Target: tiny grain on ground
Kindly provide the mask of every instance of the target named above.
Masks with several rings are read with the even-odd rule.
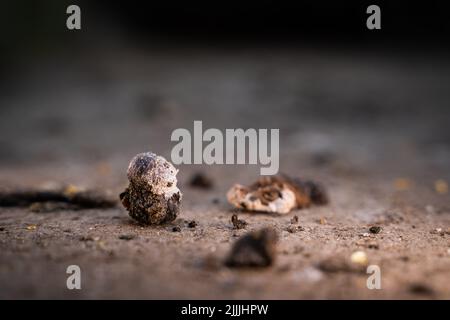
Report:
[[[294,210],[284,215],[241,212],[226,202],[226,192],[236,182],[247,186],[258,178],[259,168],[255,166],[179,166],[178,186],[183,193],[180,215],[175,221],[161,226],[142,226],[130,218],[123,206],[80,206],[62,198],[56,203],[0,207],[0,298],[60,298],[259,299],[400,299],[450,299],[450,206],[448,186],[450,179],[450,140],[448,135],[450,66],[443,59],[437,69],[431,64],[440,58],[418,59],[400,54],[386,57],[365,52],[320,53],[306,50],[244,51],[219,51],[191,50],[184,53],[156,50],[143,54],[117,47],[94,64],[88,56],[70,57],[71,63],[42,61],[40,65],[53,64],[45,73],[31,67],[10,84],[9,94],[1,97],[0,181],[2,189],[46,188],[60,184],[83,188],[105,192],[116,200],[127,184],[126,169],[131,158],[139,152],[152,151],[170,159],[170,133],[177,128],[192,128],[193,120],[202,120],[205,128],[280,128],[280,171],[288,175],[321,182],[329,193],[329,204]],[[278,238],[273,260],[268,267],[232,268],[225,263],[233,244],[244,234],[267,227],[275,228]],[[356,250],[365,252],[369,263],[381,267],[381,291],[366,288],[367,273],[352,266],[351,257]],[[81,266],[82,290],[68,290],[66,268],[70,265]]]

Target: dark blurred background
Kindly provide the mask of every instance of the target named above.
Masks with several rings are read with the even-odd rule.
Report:
[[[449,154],[450,134],[447,128],[450,118],[449,25],[446,1],[295,1],[290,2],[268,1],[76,1],[54,0],[38,1],[2,1],[0,22],[1,52],[0,113],[1,117],[0,162],[8,166],[26,163],[73,163],[73,158],[82,161],[98,161],[149,149],[168,155],[172,145],[169,140],[171,131],[178,127],[191,128],[193,120],[203,120],[206,127],[228,128],[243,127],[280,128],[283,141],[304,152],[340,152],[387,164],[426,155],[432,166],[446,166]],[[66,9],[71,3],[81,6],[82,31],[71,31],[66,28]],[[366,9],[371,3],[381,6],[381,30],[368,30]]]

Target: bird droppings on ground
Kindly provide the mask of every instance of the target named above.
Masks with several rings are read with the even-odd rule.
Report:
[[[177,180],[176,175],[178,171],[172,164],[162,157],[150,152],[137,154],[130,162],[127,173],[129,184],[125,191],[120,194],[120,198],[124,206],[128,211],[130,216],[137,221],[144,224],[161,224],[173,221],[177,217],[182,196],[180,191],[177,187]]]
[[[191,187],[208,190],[213,188],[214,184],[212,179],[204,173],[202,172],[196,172],[190,179],[189,184]]]
[[[266,267],[271,266],[275,259],[276,247],[278,236],[275,230],[271,228],[262,228],[264,229],[249,232],[240,238],[234,243],[230,252],[225,261],[225,265],[229,267]]]
[[[227,194],[228,201],[237,208],[248,211],[252,211],[274,213],[285,214],[296,208],[306,208],[313,204],[320,205],[328,204],[328,197],[323,187],[318,183],[311,181],[304,181],[296,178],[292,179],[283,175],[269,177],[261,177],[258,181],[247,187],[237,184],[230,188]]]
[[[235,214],[233,214],[231,218],[231,221],[234,229],[244,229],[247,225],[248,223],[244,220],[238,219],[238,216]]]

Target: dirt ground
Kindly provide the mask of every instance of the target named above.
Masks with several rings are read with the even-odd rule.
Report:
[[[170,133],[177,128],[193,129],[193,120],[202,120],[204,128],[280,128],[280,171],[292,176],[310,178],[324,183],[331,199],[328,205],[293,211],[287,215],[238,213],[248,224],[245,229],[234,230],[230,220],[235,210],[226,202],[225,193],[233,183],[252,183],[258,176],[259,166],[215,166],[179,165],[179,187],[183,193],[182,209],[178,219],[169,225],[144,228],[133,221],[121,205],[108,209],[64,210],[33,212],[27,207],[0,207],[0,299],[29,298],[94,299],[101,298],[176,299],[401,299],[405,298],[450,299],[450,195],[444,186],[450,182],[450,138],[449,134],[450,66],[442,56],[414,56],[404,52],[383,55],[367,51],[337,52],[306,50],[157,50],[149,48],[145,51],[118,48],[105,54],[93,48],[90,53],[56,61],[38,60],[11,75],[0,101],[0,165],[0,187],[5,188],[41,187],[56,183],[70,183],[76,186],[103,190],[115,197],[127,186],[126,171],[129,160],[138,152],[153,151],[170,159]],[[239,236],[265,226],[273,226],[280,236],[275,264],[265,269],[230,269],[221,263]],[[369,290],[366,286],[367,274],[346,267],[353,251],[365,250],[370,264],[380,265],[382,290]],[[82,290],[67,290],[66,267],[74,264],[81,267]],[[199,170],[215,181],[212,189],[197,189],[189,185],[189,178]],[[291,233],[286,230],[295,214],[303,231]],[[374,225],[381,226],[381,232],[374,234],[368,231]],[[187,227],[190,220],[198,222],[195,228]],[[180,226],[181,232],[173,232],[173,226]]]

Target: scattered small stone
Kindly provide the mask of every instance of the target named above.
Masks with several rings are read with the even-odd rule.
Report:
[[[214,186],[212,179],[207,176],[204,173],[200,172],[196,172],[191,178],[189,183],[191,187],[193,187],[203,189],[209,189],[213,188],[213,184]]]
[[[362,266],[367,266],[368,264],[368,259],[367,254],[363,251],[357,251],[351,254],[350,261],[355,264]]]
[[[275,261],[276,244],[278,240],[278,236],[275,230],[271,228],[265,228],[260,230],[247,233],[236,241],[233,246],[230,253],[224,263],[229,267],[268,267]]]
[[[437,228],[433,230],[429,233],[434,234],[436,234],[442,236],[446,235],[445,234],[445,231],[441,228]]]
[[[379,244],[375,241],[370,241],[366,244],[367,248],[372,249],[379,249]]]
[[[290,223],[293,224],[297,224],[299,221],[299,219],[297,215],[295,215],[291,218]]]
[[[177,182],[176,175],[178,171],[172,164],[162,157],[150,152],[137,154],[130,162],[127,173],[129,182],[128,187],[120,195],[120,199],[132,218],[141,223],[146,224],[161,224],[172,221],[177,217],[182,196],[181,192],[177,187]]]
[[[290,233],[295,233],[300,231],[304,231],[304,228],[302,226],[294,225],[290,224],[292,225],[290,225],[285,229]]]
[[[198,225],[196,221],[194,220],[188,222],[188,227],[190,228],[194,228]]]
[[[130,240],[135,239],[136,236],[132,234],[122,234],[121,236],[120,234],[118,238],[121,240],[126,240],[126,241]]]
[[[248,223],[244,220],[240,220],[236,214],[233,214],[231,218],[231,221],[233,225],[234,230],[235,229],[244,229],[247,225]]]
[[[379,226],[371,226],[369,229],[370,232],[374,234],[377,234],[381,232],[382,228]]]
[[[356,242],[357,245],[365,247],[371,249],[379,249],[379,245],[375,240],[371,240],[366,238],[362,239],[361,239]]]
[[[181,228],[179,226],[175,226],[172,228],[172,232],[181,232]]]
[[[318,222],[319,222],[319,224],[323,225],[327,224],[327,220],[323,217],[321,218],[320,218]]]

